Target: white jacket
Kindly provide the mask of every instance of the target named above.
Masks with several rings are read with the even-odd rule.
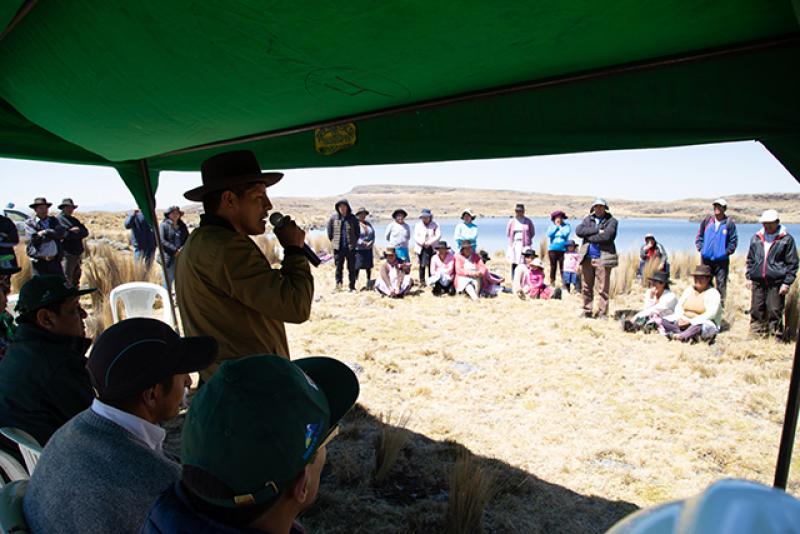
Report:
[[[435,247],[438,243],[441,237],[441,231],[439,225],[435,221],[431,220],[427,227],[421,220],[416,223],[414,230],[414,242],[415,240],[414,250],[418,255],[421,251],[423,246]]]
[[[674,313],[678,300],[677,296],[667,288],[659,299],[655,299],[653,289],[649,289],[645,294],[644,303],[644,308],[634,316],[637,318],[648,318],[654,315],[664,317]]]

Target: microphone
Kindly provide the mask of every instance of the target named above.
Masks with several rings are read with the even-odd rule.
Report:
[[[279,212],[273,212],[269,217],[269,221],[276,230],[292,221],[291,217],[287,215],[285,216]],[[321,261],[310,246],[304,243],[302,248],[305,256],[314,267],[320,266]]]

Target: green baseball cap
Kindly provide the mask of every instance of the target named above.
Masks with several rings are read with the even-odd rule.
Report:
[[[32,278],[22,286],[17,304],[15,310],[22,315],[28,314],[52,303],[63,301],[69,298],[83,295],[97,291],[93,288],[81,289],[69,286],[65,278],[57,275],[39,275]]]
[[[210,380],[196,393],[184,422],[182,441],[183,483],[194,494],[210,504],[226,508],[265,503],[276,497],[299,476],[307,464],[311,463],[317,451],[333,433],[341,419],[356,402],[359,392],[358,380],[350,367],[332,358],[314,357],[291,361],[276,355],[256,355],[224,362]]]

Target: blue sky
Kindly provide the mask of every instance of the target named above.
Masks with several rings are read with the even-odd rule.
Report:
[[[758,142],[741,142],[667,149],[601,152],[553,156],[420,164],[289,170],[284,179],[270,190],[270,196],[333,196],[345,193],[356,185],[379,184],[430,185],[515,190],[557,194],[577,194],[641,200],[668,200],[692,197],[713,197],[739,193],[800,192],[800,185]],[[120,209],[132,207],[132,199],[115,172],[107,168],[0,159],[1,203],[12,202],[26,205],[36,196],[44,196],[56,201],[69,196],[84,208],[101,207]],[[199,173],[163,173],[157,197],[158,207],[187,204],[181,193],[201,183]],[[266,171],[270,162],[260,162]]]

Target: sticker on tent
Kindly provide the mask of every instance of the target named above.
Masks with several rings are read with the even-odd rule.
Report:
[[[352,147],[356,142],[356,127],[354,123],[348,123],[329,127],[319,128],[315,129],[315,149],[319,154],[327,156]]]

